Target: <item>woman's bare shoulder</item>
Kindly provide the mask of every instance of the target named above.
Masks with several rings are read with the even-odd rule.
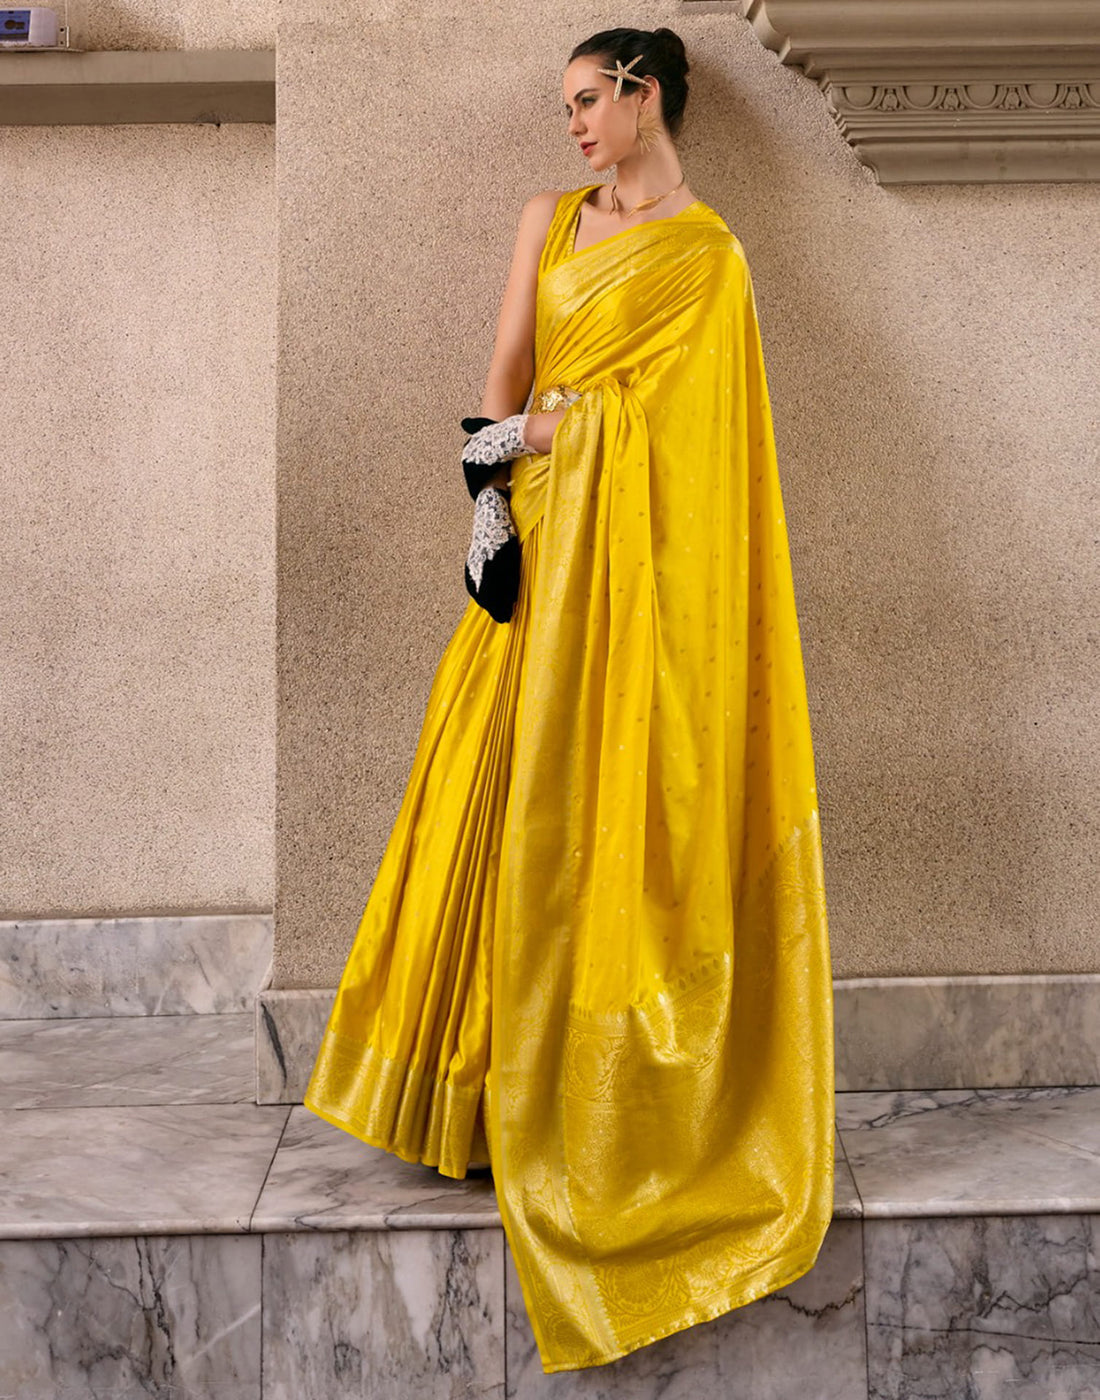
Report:
[[[534,233],[545,235],[553,218],[559,202],[563,196],[564,191],[550,189],[541,191],[528,198],[523,207],[520,222]]]
[[[544,244],[560,200],[565,192],[556,190],[543,190],[530,197],[525,203],[521,212],[517,237],[519,242],[526,245],[534,252],[541,251]]]
[[[559,202],[566,191],[551,189],[547,189],[532,195],[525,203],[524,210],[547,218],[551,218]]]

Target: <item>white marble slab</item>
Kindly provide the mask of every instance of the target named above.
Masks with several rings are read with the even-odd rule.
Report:
[[[253,1230],[330,1229],[498,1228],[501,1224],[491,1177],[470,1175],[462,1182],[442,1176],[432,1167],[404,1162],[394,1155],[362,1142],[301,1106],[294,1106],[252,1219]],[[861,1213],[858,1191],[837,1135],[833,1206],[837,1218],[858,1218]]]
[[[254,1093],[254,1016],[240,1013],[175,1016],[96,1017],[29,1021],[0,1021],[0,1108],[80,1107],[211,1102],[252,1102]]]
[[[711,1400],[793,1400],[866,1400],[866,1372],[861,1223],[833,1220],[814,1267],[794,1283],[752,1303],[659,1340],[605,1365],[567,1372],[543,1372],[511,1254],[506,1250],[507,1366],[509,1400]]]
[[[252,1228],[261,1232],[304,1228],[328,1230],[455,1229],[499,1227],[501,1222],[491,1178],[472,1175],[461,1181],[445,1177],[433,1167],[405,1162],[393,1154],[364,1143],[299,1105],[290,1110],[290,1116],[252,1219]]]
[[[872,1400],[1080,1400],[1100,1394],[1100,1224],[1097,1217],[1068,1215],[979,1218],[870,1220],[864,1222],[867,1301],[869,1394]]]
[[[130,1400],[152,1396],[183,1400],[260,1400],[260,1239],[227,1235],[0,1242],[0,1396],[24,1400]]]
[[[256,994],[270,982],[274,925],[270,914],[0,921],[0,1019],[238,1012],[251,1011]]]
[[[478,1230],[379,1231],[270,1234],[264,1237],[263,1286],[263,1400],[487,1400],[504,1400],[504,1322],[503,1233],[498,1230]]]
[[[1100,1211],[1100,1087],[1043,1089],[910,1091],[837,1094],[837,1112],[839,1128],[866,1217],[1081,1212]]]
[[[839,979],[834,984],[835,1068],[838,1091],[1100,1084],[1100,973]],[[334,990],[264,990],[257,1002],[257,1102],[301,1102],[334,998]]]
[[[840,1133],[836,1132],[835,1140],[834,1175],[834,1218],[859,1218],[862,1214],[862,1206],[853,1174],[844,1149]]]
[[[838,979],[834,984],[835,1061],[836,1087],[840,1090],[919,1089],[1061,1085],[1094,1085],[1100,1083],[1100,974],[990,975]]]
[[[281,991],[268,989],[256,998],[256,1102],[301,1104],[335,997],[333,989]]]
[[[208,1104],[114,1108],[7,1110],[0,1112],[0,1238],[74,1237],[98,1235],[193,1233],[246,1230],[287,1116],[287,1108]]]

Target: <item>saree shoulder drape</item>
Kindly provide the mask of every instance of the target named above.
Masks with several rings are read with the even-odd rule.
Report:
[[[470,601],[437,669],[407,791],[358,931],[305,1098],[306,1107],[369,1142],[460,1179],[470,1162],[490,1158],[500,1210],[545,1372],[598,1365],[781,1288],[813,1266],[832,1216],[834,1133],[832,990],[813,752],[789,552],[752,282],[742,246],[717,213],[701,202],[573,252],[575,228],[591,184],[561,197],[539,265],[534,408],[552,406],[562,386],[578,392],[546,453],[513,464],[512,507],[524,552],[520,596],[511,624],[498,625]]]

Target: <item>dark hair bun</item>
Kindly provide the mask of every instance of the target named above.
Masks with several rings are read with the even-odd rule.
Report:
[[[664,48],[670,62],[679,68],[682,74],[686,75],[690,70],[685,46],[681,37],[669,28],[662,27],[653,31],[654,38],[660,41]]]

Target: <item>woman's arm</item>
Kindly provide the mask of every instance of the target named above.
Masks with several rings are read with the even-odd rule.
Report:
[[[561,192],[551,190],[538,193],[526,202],[521,212],[511,266],[499,313],[495,343],[481,404],[481,415],[499,421],[522,411],[530,392],[534,375],[535,314],[538,266],[547,235]],[[553,432],[564,413],[529,415],[525,440],[538,451],[548,451]],[[510,461],[490,480],[493,485],[507,486],[511,465]]]
[[[551,412],[529,414],[524,435],[525,442],[538,453],[545,453],[550,451],[555,432],[567,410],[556,410]]]

